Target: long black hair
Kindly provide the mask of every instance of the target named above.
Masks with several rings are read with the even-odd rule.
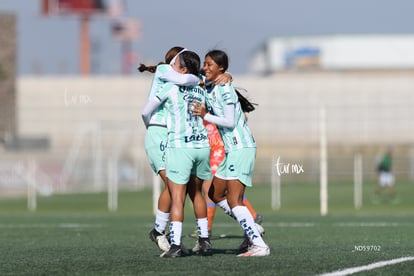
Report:
[[[246,97],[242,95],[241,91],[247,92],[248,91],[242,88],[235,88],[236,93],[238,97],[239,101],[241,105],[242,111],[247,113],[251,112],[255,110],[255,106],[256,106],[259,104],[250,102]]]

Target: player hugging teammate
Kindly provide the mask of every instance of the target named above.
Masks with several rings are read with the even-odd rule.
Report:
[[[142,117],[147,128],[151,127],[151,119],[161,106],[165,111],[166,125],[168,135],[165,156],[166,181],[171,202],[170,215],[170,246],[167,250],[161,247],[159,238],[165,235],[163,229],[157,230],[157,217],[154,229],[150,233],[150,238],[157,243],[159,247],[165,251],[161,257],[179,257],[185,254],[181,241],[185,199],[187,192],[192,200],[196,218],[198,241],[192,251],[197,254],[210,255],[212,251],[212,246],[209,238],[206,202],[202,193],[202,185],[211,179],[210,156],[210,147],[206,129],[202,120],[216,124],[225,146],[226,152],[225,157],[218,169],[218,174],[213,179],[209,193],[210,197],[229,215],[238,221],[249,241],[247,251],[237,255],[242,257],[259,256],[266,256],[270,254],[269,248],[264,242],[252,216],[242,202],[245,186],[252,186],[251,179],[253,171],[256,148],[255,142],[247,126],[243,112],[237,95],[231,84],[221,86],[215,85],[214,80],[227,69],[228,64],[222,66],[220,57],[224,57],[227,63],[227,55],[221,51],[212,51],[207,54],[203,69],[208,83],[207,90],[197,84],[181,86],[172,81],[165,80],[149,100],[142,113]],[[188,50],[184,50],[177,54],[169,64],[177,73],[199,75],[200,60],[197,54]],[[206,105],[211,113],[206,115]],[[164,215],[163,225],[166,224]]]

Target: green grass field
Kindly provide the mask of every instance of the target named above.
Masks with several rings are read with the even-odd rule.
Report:
[[[175,259],[164,259],[159,257],[160,251],[148,238],[148,233],[153,225],[151,190],[135,192],[121,192],[119,196],[119,208],[117,212],[107,212],[106,194],[58,195],[38,198],[38,211],[27,212],[25,199],[0,199],[0,275],[315,275],[414,255],[414,183],[398,183],[397,189],[398,195],[397,200],[390,201],[385,198],[373,200],[373,184],[365,185],[363,207],[358,211],[353,208],[352,184],[343,183],[329,183],[329,214],[323,218],[319,214],[319,190],[317,184],[282,184],[282,207],[278,212],[270,209],[270,188],[261,184],[246,193],[258,212],[264,215],[265,240],[271,248],[271,257],[239,258],[234,255],[242,239],[241,228],[218,209],[213,228],[213,257],[191,256]],[[414,260],[362,272],[358,275],[414,275]],[[184,233],[192,233],[195,226],[190,202],[187,203]],[[194,245],[195,239],[185,236],[182,241],[189,249]],[[221,233],[227,237],[220,238]]]

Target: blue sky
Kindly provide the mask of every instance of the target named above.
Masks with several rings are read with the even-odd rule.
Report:
[[[249,72],[248,64],[251,53],[269,37],[278,36],[325,34],[383,34],[398,33],[405,34],[414,33],[414,1],[410,0],[311,0],[268,0],[258,1],[214,0],[202,2],[189,0],[165,1],[140,1],[126,0],[126,16],[138,19],[141,25],[141,38],[132,43],[132,49],[139,54],[140,61],[149,63],[161,61],[166,50],[172,46],[180,45],[196,51],[202,59],[207,51],[214,48],[225,50],[230,56],[230,71],[235,74],[245,74]],[[40,15],[40,0],[0,0],[0,12],[12,12],[17,15],[18,23],[17,31],[18,41],[18,75],[30,75],[36,72],[45,74],[79,74],[78,55],[79,21],[77,17],[44,17]],[[110,18],[99,17],[92,20],[91,27],[91,36],[93,45],[92,62],[94,75],[119,74],[121,70],[121,44],[112,38],[110,30]]]

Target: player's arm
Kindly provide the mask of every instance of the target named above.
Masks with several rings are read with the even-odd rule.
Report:
[[[147,102],[146,106],[145,106],[141,115],[143,120],[146,127],[147,129],[152,115],[152,114],[156,109],[156,108],[160,106],[162,102],[161,101],[158,97],[154,97]]]
[[[197,76],[190,74],[184,74],[174,71],[176,70],[171,69],[160,76],[160,79],[164,81],[171,82],[178,85],[189,86],[194,86],[198,84],[200,80]]]
[[[235,111],[235,105],[233,104],[228,104],[223,107],[224,116],[216,116],[209,113],[207,113],[205,105],[201,105],[199,104],[194,107],[196,108],[195,109],[193,115],[202,117],[204,120],[210,123],[216,124],[218,126],[229,128],[234,128],[235,126],[235,121],[234,117]]]

